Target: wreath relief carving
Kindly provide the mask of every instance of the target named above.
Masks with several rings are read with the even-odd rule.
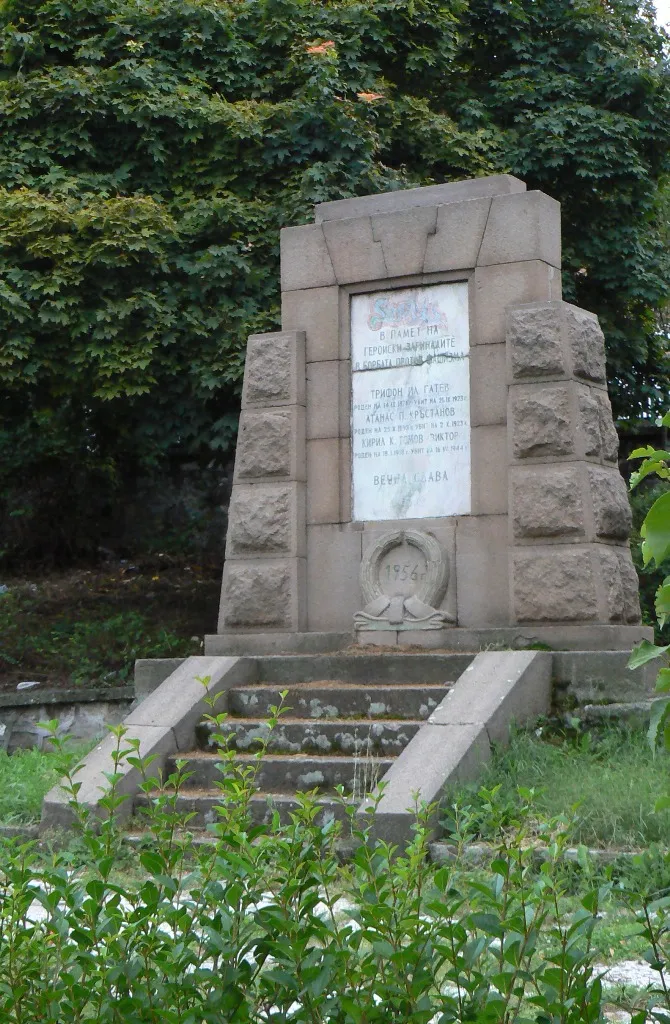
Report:
[[[383,535],[363,558],[360,571],[360,581],[365,607],[354,615],[355,629],[438,629],[455,624],[455,619],[447,613],[436,609],[446,594],[449,578],[449,560],[435,538],[429,534],[413,530],[400,530]]]

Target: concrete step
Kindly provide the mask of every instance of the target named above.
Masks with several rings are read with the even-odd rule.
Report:
[[[208,722],[201,722],[196,730],[197,746],[204,750],[217,750],[217,744],[212,735],[223,733],[228,739],[229,748],[243,752],[253,752],[268,737],[268,753],[303,753],[360,755],[365,756],[397,756],[423,724],[419,720],[379,720],[331,719],[318,721],[282,717],[274,730],[270,731],[266,723],[255,718],[230,718],[220,727]]]
[[[282,701],[281,693],[287,690],[283,705],[294,718],[321,719],[354,717],[361,718],[426,719],[446,695],[451,683],[427,684],[404,683],[384,684],[362,684],[333,680],[323,680],[314,682],[285,685],[260,684],[233,688],[227,695],[227,710],[230,715],[265,718],[269,716],[271,707],[280,705]]]
[[[351,757],[344,755],[267,754],[263,759],[256,775],[256,784],[262,791],[275,793],[280,792],[288,793],[314,790],[325,791],[334,791],[337,786],[343,786],[346,792],[355,794],[361,799],[375,787],[393,763],[391,758],[375,757]],[[214,789],[216,782],[221,780],[222,774],[218,767],[221,763],[218,753],[199,751],[180,755],[180,759],[188,761],[186,771],[192,773],[183,788],[186,795],[192,789]],[[251,755],[237,754],[234,761],[238,766],[255,765],[257,760]],[[168,758],[165,769],[168,774],[175,770],[175,758]]]
[[[386,650],[382,653],[368,648],[357,648],[355,652],[343,652],[321,655],[283,655],[259,657],[256,662],[258,667],[258,682],[280,684],[279,689],[301,682],[312,682],[316,680],[339,679],[364,685],[369,683],[394,685],[406,683],[429,684],[441,684],[446,680],[456,680],[472,662],[474,655],[470,653],[434,653],[418,652],[397,654]]]
[[[179,814],[188,816],[187,829],[203,829],[219,820],[216,808],[221,802],[221,795],[208,790],[191,790],[179,794],[176,803],[176,809]],[[270,822],[275,809],[278,813],[283,824],[290,820],[290,814],[298,808],[298,802],[293,795],[275,793],[259,792],[251,800],[251,811],[253,822]],[[317,801],[321,808],[317,818],[317,824],[323,824],[328,820],[345,821],[347,816],[341,799],[331,796],[321,796]],[[150,806],[151,798],[148,794],[139,794],[135,797],[134,804],[137,826],[142,827],[142,809]]]

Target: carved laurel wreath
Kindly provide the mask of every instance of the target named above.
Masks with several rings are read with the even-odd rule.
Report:
[[[380,579],[380,562],[389,551],[405,542],[417,548],[425,558],[427,567],[426,578],[417,589],[416,596],[424,603],[434,608],[439,607],[447,589],[449,577],[449,559],[435,538],[429,534],[411,530],[402,530],[382,535],[376,543],[363,557],[360,569],[360,581],[364,602],[366,606],[383,595]]]

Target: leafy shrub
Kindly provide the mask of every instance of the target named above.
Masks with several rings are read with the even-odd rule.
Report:
[[[656,594],[666,576],[666,572],[654,564],[643,565],[640,530],[647,514],[656,501],[668,488],[660,481],[651,480],[646,481],[646,485],[633,491],[630,496],[630,500],[633,517],[633,527],[631,535],[631,550],[634,564],[638,575],[642,618],[644,624],[654,626],[658,643],[670,643],[670,624],[659,625],[655,607]]]
[[[543,835],[551,856],[539,874],[532,868],[524,812],[501,838],[488,877],[474,879],[455,865],[437,868],[428,863],[427,813],[418,809],[413,842],[402,852],[371,838],[368,822],[350,821],[357,846],[351,864],[342,867],[337,853],[340,829],[333,821],[319,825],[314,797],[304,794],[288,825],[273,816],[267,825],[254,824],[248,811],[263,750],[252,764],[240,769],[226,750],[222,750],[219,813],[207,844],[195,845],[174,805],[185,776],[183,763],[162,785],[145,777],[142,788],[153,795],[140,861],[145,877],[134,885],[115,872],[122,840],[112,819],[123,798],[118,795],[119,771],[110,772],[110,791],[103,799],[103,811],[110,816],[96,828],[77,799],[76,773],[67,782],[89,859],[85,870],[72,870],[71,860],[59,853],[44,866],[30,846],[3,845],[0,881],[0,1011],[7,1024],[68,1024],[92,1020],[106,1024],[222,1024],[226,1022],[290,1022],[369,1024],[486,1021],[509,1024],[534,1019],[565,1024],[595,1024],[601,1013],[601,983],[594,970],[591,937],[604,891],[590,890],[569,920],[559,914],[562,891],[552,872],[566,841],[565,821],[550,821]],[[115,768],[127,757],[146,774],[147,765],[118,727]]]
[[[609,727],[574,734],[543,729],[540,734],[517,732],[506,750],[496,750],[493,759],[482,774],[480,787],[465,787],[452,794],[457,807],[468,807],[473,836],[482,842],[494,839],[499,830],[518,816],[524,803],[523,793],[533,792],[533,811],[541,830],[543,820],[556,816],[567,808],[573,808],[573,841],[591,846],[640,849],[656,842],[670,846],[670,812],[654,813],[654,805],[670,788],[670,757],[664,752],[652,753],[643,729]]]

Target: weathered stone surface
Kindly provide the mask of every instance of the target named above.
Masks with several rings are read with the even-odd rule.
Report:
[[[423,207],[401,212],[372,216],[372,228],[374,240],[381,243],[387,273],[391,276],[402,276],[422,273],[428,237],[435,234],[438,211],[436,207]]]
[[[495,196],[492,201],[490,212],[478,257],[478,266],[529,261],[538,259],[557,268],[561,267],[561,244],[560,203],[538,190],[519,194]]]
[[[579,474],[575,467],[552,466],[529,469],[513,468],[510,481],[510,510],[512,517],[514,536],[519,538],[552,537],[584,535],[583,510]]]
[[[574,621],[594,619],[597,615],[596,587],[588,549],[581,546],[573,549],[566,546],[561,546],[549,551],[538,552],[537,548],[517,550],[513,556],[513,589],[515,614],[519,622]]]
[[[304,356],[300,358],[300,349],[304,347],[304,336],[294,332],[284,332],[252,336],[248,339],[245,368],[243,399],[243,404],[273,405],[278,403],[304,401]],[[299,387],[301,394],[296,394]]]
[[[339,290],[337,286],[313,288],[282,293],[282,326],[284,330],[306,331],[306,362],[325,360],[336,360],[339,356]]]
[[[616,550],[603,545],[597,556],[600,563],[600,569],[607,610],[607,618],[613,622],[624,622],[624,596],[619,561]]]
[[[510,348],[512,375],[514,379],[564,374],[566,369],[561,339],[560,303],[548,303],[550,304],[519,308],[510,310],[508,314],[507,341]]]
[[[580,391],[578,400],[580,420],[584,441],[584,454],[589,457],[597,458],[609,462],[616,462],[618,457],[618,437],[614,426],[609,399],[605,393],[597,389],[584,386]]]
[[[578,402],[580,420],[584,441],[584,454],[590,457],[600,458],[602,453],[602,441],[600,425],[600,412],[598,403],[592,390],[586,389],[579,393]]]
[[[508,529],[507,516],[498,515],[482,516],[468,516],[458,521],[458,542],[456,546],[456,587],[458,624],[471,635],[470,630],[483,627],[506,626],[510,621],[510,596],[508,554]],[[451,629],[444,643],[450,645]]]
[[[505,424],[507,419],[507,393],[506,346],[502,344],[476,345],[470,349],[470,366],[471,380],[478,383],[471,389],[470,422],[472,427],[486,425]]]
[[[291,572],[288,563],[261,564],[254,562],[227,561],[224,570],[222,600],[223,626],[247,628],[260,627],[272,628],[289,627],[291,623]]]
[[[561,299],[561,276],[560,271],[539,260],[528,262],[503,264],[476,268],[474,275],[474,295],[473,328],[471,342],[473,348],[479,345],[502,344],[506,343],[506,309],[524,304]]]
[[[373,238],[372,223],[368,216],[348,221],[333,220],[324,222],[322,226],[330,256],[338,284],[381,279],[389,276],[384,259],[381,243]]]
[[[605,358],[604,337],[596,317],[572,306],[566,306],[566,325],[569,342],[572,352],[574,372],[576,376],[603,383],[605,382]]]
[[[282,291],[298,290],[335,285],[337,282],[322,229],[319,224],[284,228],[280,232],[281,266],[281,285]]]
[[[511,403],[514,455],[517,459],[546,456],[562,456],[572,454],[575,449],[570,420],[570,399],[568,386],[560,385],[542,385],[532,389],[524,388],[511,388]]]
[[[240,478],[247,479],[268,476],[289,476],[291,467],[292,416],[289,410],[276,409],[259,411],[243,411],[240,421],[236,457],[236,471]]]
[[[596,536],[626,540],[629,536],[632,522],[631,512],[625,485],[621,476],[616,468],[604,468],[589,466],[589,474],[593,506],[594,524]]]
[[[322,203],[315,206],[315,219],[318,224],[326,220],[343,219],[402,211],[419,207],[456,203],[484,197],[522,192],[527,190],[524,182],[510,175],[502,174],[415,188]]]
[[[480,198],[458,203],[451,203],[438,207],[436,229],[434,233],[428,237],[425,253],[424,273],[475,267],[492,200],[485,198]]]
[[[230,554],[265,554],[288,553],[291,547],[292,521],[297,515],[292,499],[294,490],[289,486],[270,484],[238,485],[234,488],[229,513],[227,543]]]
[[[624,601],[624,617],[626,622],[635,624],[641,622],[641,614],[639,596],[639,580],[632,559],[629,547],[616,548],[619,565]]]
[[[618,461],[619,441],[613,418],[610,400],[607,394],[598,390],[594,390],[595,395],[599,410],[599,418],[601,441],[601,455],[605,461],[614,463]]]
[[[619,546],[600,545],[597,551],[597,556],[600,562],[600,569],[609,618],[613,622],[640,623],[640,611],[638,581],[628,546]]]

